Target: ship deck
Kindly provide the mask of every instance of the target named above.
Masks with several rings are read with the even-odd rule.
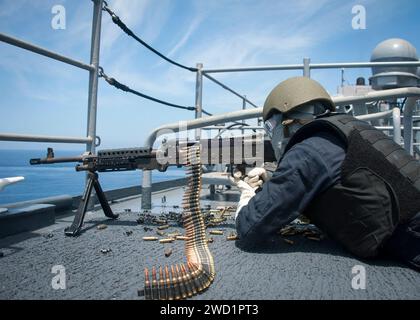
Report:
[[[139,299],[137,290],[143,288],[143,268],[185,262],[183,240],[169,244],[142,241],[142,236],[156,236],[156,226],[136,223],[142,196],[135,196],[112,203],[113,212],[122,212],[118,220],[108,220],[100,210],[89,212],[85,222],[84,231],[78,238],[64,237],[64,228],[72,222],[72,214],[57,217],[55,224],[49,227],[0,239],[0,250],[4,255],[0,260],[0,299]],[[310,240],[300,235],[289,237],[294,241],[293,245],[286,243],[279,237],[268,246],[251,250],[242,248],[238,242],[226,240],[226,235],[234,231],[234,220],[228,220],[226,224],[215,228],[224,230],[224,235],[212,235],[215,242],[208,244],[215,260],[216,276],[213,284],[206,291],[191,299],[388,299],[420,299],[420,274],[398,263],[384,260],[361,261],[344,252],[337,244],[327,238],[319,242]],[[153,213],[159,213],[163,210],[176,210],[171,206],[180,206],[183,188],[179,187],[153,193]],[[352,268],[356,265],[363,265],[366,269],[366,290],[356,290],[352,288]],[[51,284],[53,277],[52,268],[55,264],[64,266],[66,273],[66,289],[54,290]],[[202,206],[209,205],[213,208],[236,205],[237,193],[231,191],[230,196],[216,200],[202,200]],[[165,258],[164,251],[172,247],[173,254]],[[183,231],[181,227],[172,227],[166,232]],[[161,206],[162,196],[166,196],[166,208]],[[98,224],[107,224],[107,229],[98,230]],[[101,249],[110,249],[109,253],[102,253]],[[145,226],[154,230],[144,231]],[[204,197],[208,189],[203,188]],[[127,231],[132,231],[131,235],[127,235]]]

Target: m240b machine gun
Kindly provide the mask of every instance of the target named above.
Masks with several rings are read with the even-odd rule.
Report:
[[[54,157],[54,152],[52,148],[48,148],[47,157],[42,159],[38,158],[29,160],[31,165],[50,164],[68,162],[77,162],[76,171],[87,171],[87,182],[75,216],[72,224],[65,231],[66,236],[77,236],[81,230],[93,188],[94,188],[98,199],[105,215],[110,218],[115,219],[119,216],[113,213],[107,200],[99,181],[97,172],[105,172],[128,171],[140,169],[145,170],[158,170],[162,172],[166,171],[169,165],[181,167],[185,164],[179,151],[183,145],[177,140],[172,144],[167,144],[166,147],[156,150],[149,148],[133,148],[111,149],[98,151],[97,156],[87,152],[77,157],[62,157],[58,158]],[[274,154],[268,141],[258,141],[253,137],[247,141],[243,140],[240,144],[240,157],[235,156],[233,151],[236,142],[232,139],[204,139],[199,142],[202,149],[206,150],[205,154],[209,162],[201,161],[207,164],[224,163],[236,166],[243,171],[245,166],[256,162],[263,159],[265,163],[275,161]],[[247,142],[252,150],[248,156],[244,156]],[[197,143],[189,142],[184,144],[189,146]],[[223,154],[228,154],[228,157],[222,157]],[[216,152],[219,156],[213,157]],[[259,148],[260,153],[256,152]]]

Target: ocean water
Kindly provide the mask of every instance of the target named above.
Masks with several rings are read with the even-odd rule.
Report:
[[[21,182],[11,185],[0,191],[0,204],[37,199],[40,198],[66,194],[74,196],[79,195],[83,192],[85,180],[85,172],[75,172],[75,163],[64,163],[48,165],[41,165],[31,166],[28,161],[32,158],[43,158],[46,154],[46,150],[0,150],[0,178],[18,176],[22,176],[26,179]],[[141,185],[142,174],[141,170],[132,171],[103,173],[99,173],[100,182],[104,190],[109,190],[132,186],[136,186]],[[153,171],[153,182],[170,180],[183,177],[185,174],[183,168],[171,168],[164,172]],[[58,151],[54,153],[56,157],[74,156],[81,154],[74,151]]]

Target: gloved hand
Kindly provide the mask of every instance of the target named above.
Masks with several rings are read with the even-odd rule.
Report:
[[[237,208],[235,215],[235,221],[239,213],[242,208],[243,207],[248,204],[249,200],[255,195],[255,190],[259,187],[253,187],[249,184],[243,180],[240,179],[240,176],[236,175],[234,176],[236,177],[229,177],[230,181],[235,185],[237,186],[241,193],[240,199],[238,203]]]
[[[258,188],[262,186],[262,184],[268,180],[268,177],[267,172],[264,168],[260,167],[256,167],[251,170],[245,178],[244,181],[250,185],[252,187],[257,189]]]

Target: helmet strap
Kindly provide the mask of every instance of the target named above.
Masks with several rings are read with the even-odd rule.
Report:
[[[283,121],[282,121],[284,136],[288,138],[291,136],[289,126],[293,125],[294,124],[304,125],[314,120],[310,119],[287,119]]]

